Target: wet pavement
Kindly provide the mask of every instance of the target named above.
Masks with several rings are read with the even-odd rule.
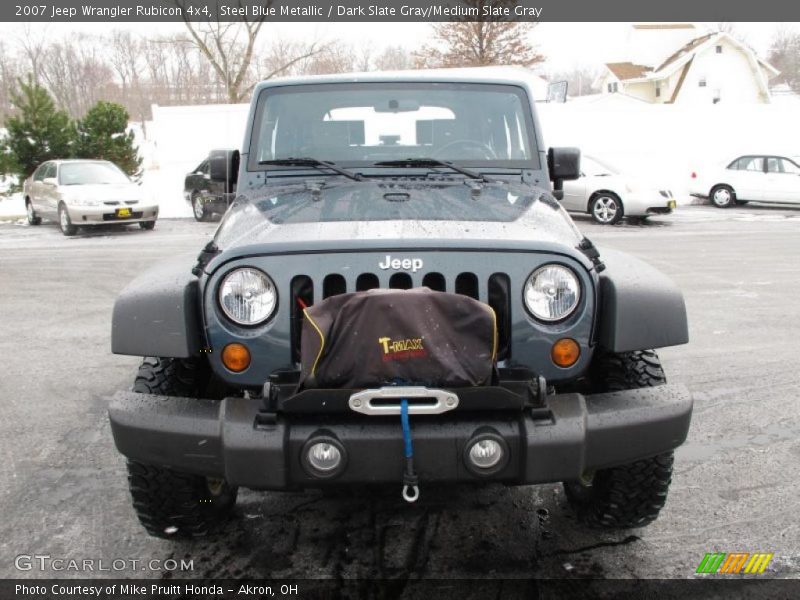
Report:
[[[110,354],[110,313],[115,296],[135,275],[168,255],[195,254],[217,227],[187,220],[161,221],[154,232],[109,229],[67,239],[52,225],[0,224],[0,395],[4,409],[0,429],[0,577],[98,576],[247,577],[419,578],[426,577],[691,577],[706,552],[774,552],[768,573],[776,577],[800,577],[800,502],[797,491],[800,469],[800,379],[797,368],[800,333],[800,210],[750,206],[725,211],[706,206],[682,208],[677,214],[644,224],[602,227],[581,216],[575,220],[596,244],[633,253],[670,275],[685,292],[690,319],[690,345],[660,351],[668,379],[687,385],[695,397],[695,413],[688,442],[676,452],[676,469],[667,505],[658,522],[644,529],[611,533],[584,530],[576,523],[559,484],[517,488],[491,487],[423,488],[421,501],[411,507],[400,500],[400,488],[352,490],[334,493],[240,493],[235,517],[217,537],[187,543],[150,539],[134,518],[127,493],[123,460],[114,450],[106,416],[107,396],[131,385],[138,359]],[[193,559],[193,572],[168,573],[147,567],[114,572],[17,571],[13,560],[20,554],[82,559]]]

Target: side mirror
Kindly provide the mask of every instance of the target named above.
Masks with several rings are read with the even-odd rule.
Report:
[[[225,182],[225,193],[232,193],[237,182],[240,157],[239,150],[221,149],[210,151],[208,159],[209,161],[209,180],[220,182]]]
[[[580,178],[580,150],[577,148],[567,148],[549,148],[547,160],[550,178],[553,183],[553,195],[560,201],[563,197],[563,182],[566,180],[574,180]]]
[[[42,180],[43,184],[50,186],[57,186],[58,182],[57,178],[51,177],[47,177],[49,178],[45,178]]]

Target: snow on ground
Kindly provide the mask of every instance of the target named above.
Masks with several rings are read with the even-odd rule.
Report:
[[[0,220],[5,221],[12,220],[16,220],[25,216],[25,208],[21,193],[17,193],[10,196],[4,196],[0,195]]]

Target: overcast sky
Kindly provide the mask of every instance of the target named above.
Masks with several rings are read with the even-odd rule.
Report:
[[[545,23],[540,24],[533,32],[533,38],[547,59],[544,69],[548,71],[558,71],[584,66],[593,67],[622,58],[626,36],[630,23]],[[274,35],[288,38],[299,36],[304,38],[341,39],[355,45],[368,42],[377,50],[387,45],[401,45],[411,49],[425,42],[432,26],[424,23],[273,23],[264,28],[264,36]],[[36,28],[47,28],[48,35],[59,37],[68,35],[76,30],[106,34],[110,28],[130,29],[144,35],[182,31],[184,25],[177,23],[71,23],[35,24]],[[734,23],[735,31],[765,59],[773,36],[781,27],[800,31],[800,23]],[[19,34],[22,28],[19,24],[1,23],[0,34],[4,36]],[[712,23],[705,25],[716,30],[718,24]]]

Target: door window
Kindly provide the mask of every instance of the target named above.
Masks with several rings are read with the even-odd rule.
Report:
[[[745,171],[763,172],[764,166],[763,157],[746,156],[738,159],[729,165],[729,169]]]
[[[780,173],[793,174],[797,175],[800,174],[800,167],[791,161],[783,158],[775,157],[769,157],[767,160],[767,171],[770,173]]]

